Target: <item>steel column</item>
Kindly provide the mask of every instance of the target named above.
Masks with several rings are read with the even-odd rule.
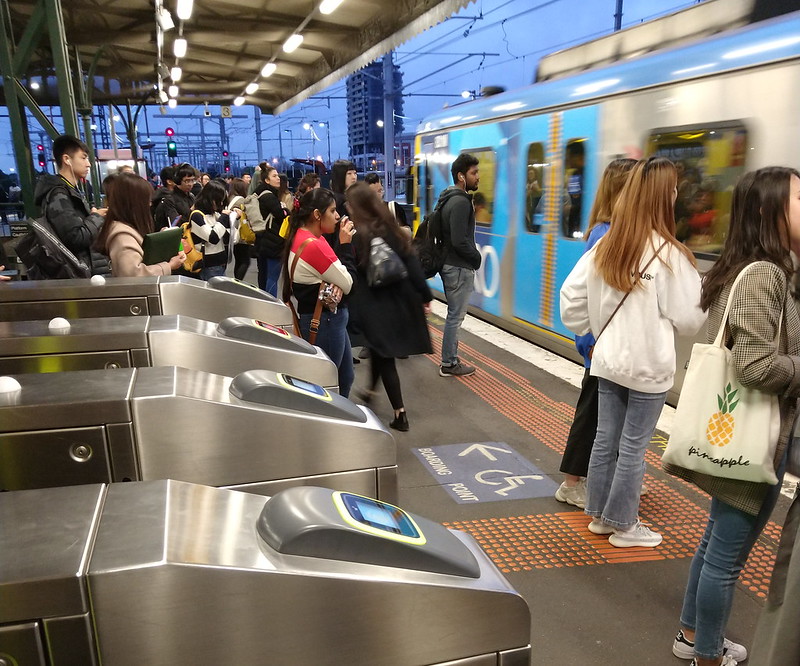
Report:
[[[65,132],[77,138],[81,136],[78,125],[77,115],[72,76],[66,42],[61,4],[61,0],[42,0],[45,9],[52,54],[57,82],[59,98]]]

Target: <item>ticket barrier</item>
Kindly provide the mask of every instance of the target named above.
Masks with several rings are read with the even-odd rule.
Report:
[[[217,324],[179,315],[144,317],[112,317],[63,321],[0,322],[0,375],[132,367],[177,366],[229,376],[253,369],[267,369],[287,373],[338,392],[338,374],[336,366],[323,351],[282,328],[259,320],[241,317],[227,317]]]
[[[396,446],[393,437],[372,412],[319,385],[286,374],[263,370],[246,371],[233,378],[177,367],[156,367],[0,376],[0,491],[169,478],[266,495],[294,485],[316,485],[357,492],[393,501],[397,496]]]
[[[530,613],[527,605],[471,537],[370,497],[315,487],[290,488],[269,498],[170,480],[108,485],[98,484],[0,494],[0,664],[45,664],[137,666],[144,664],[334,664],[522,666],[530,663]]]
[[[270,294],[242,281],[221,276],[211,278],[207,282],[181,276],[169,276],[134,278],[104,278],[97,276],[90,279],[23,281],[5,284],[0,293],[0,321],[23,321],[46,320],[61,316],[70,320],[81,318],[136,316],[181,314],[216,323],[227,317],[236,316],[253,318],[292,330],[293,321],[290,309]]]

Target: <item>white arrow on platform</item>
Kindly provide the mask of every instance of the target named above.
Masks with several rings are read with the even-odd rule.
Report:
[[[511,451],[497,447],[481,444],[473,444],[458,454],[459,458],[465,456],[474,451],[476,451],[482,454],[491,461],[497,461],[497,458],[489,451],[495,451],[508,454],[513,454]]]

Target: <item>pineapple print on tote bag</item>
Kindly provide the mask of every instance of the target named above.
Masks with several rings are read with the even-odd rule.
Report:
[[[675,415],[674,426],[661,461],[713,476],[756,482],[777,483],[773,460],[779,434],[780,420],[777,396],[741,386],[737,380],[731,358],[731,352],[723,343],[732,296],[739,281],[753,263],[738,275],[732,286],[720,328],[713,344],[694,344]]]

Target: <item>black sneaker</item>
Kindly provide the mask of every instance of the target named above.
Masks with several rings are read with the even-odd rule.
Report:
[[[440,366],[439,371],[439,375],[442,377],[454,376],[459,377],[470,376],[476,372],[476,367],[459,362],[451,366]]]

